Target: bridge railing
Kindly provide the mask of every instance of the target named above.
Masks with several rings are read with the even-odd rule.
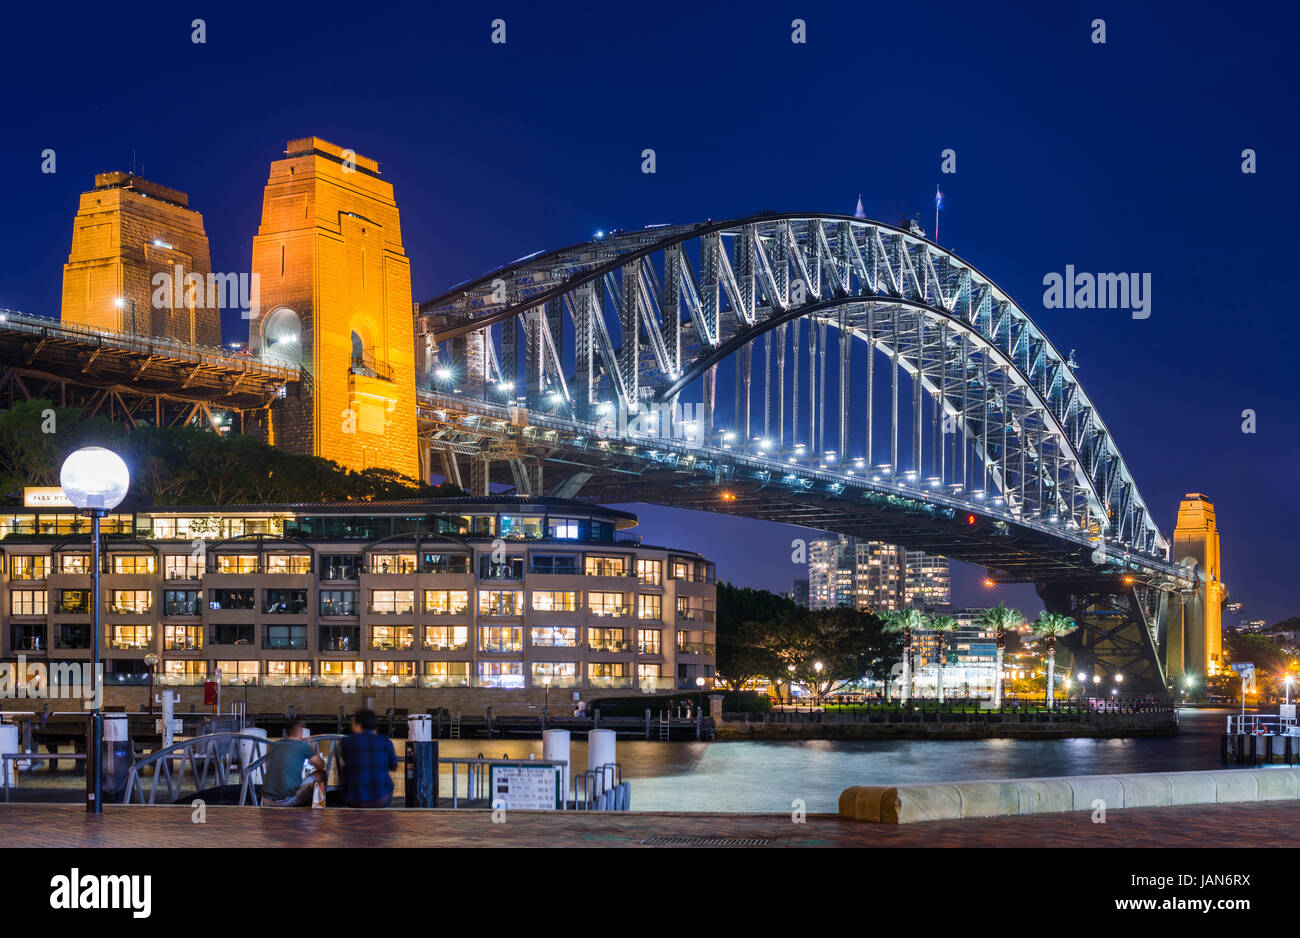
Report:
[[[245,355],[235,355],[221,348],[185,343],[176,340],[96,328],[77,323],[65,322],[7,309],[0,309],[0,333],[5,331],[72,341],[96,346],[113,348],[141,355],[162,357],[215,367],[225,370],[264,374],[284,381],[295,380],[299,377],[299,369],[286,362],[280,363]]]
[[[1058,538],[1066,538],[1092,550],[1100,543],[1083,530],[1023,516],[997,504],[997,498],[958,498],[930,485],[920,476],[910,482],[907,476],[881,479],[820,467],[783,461],[761,455],[664,437],[602,434],[592,425],[530,410],[528,417],[529,426],[523,429],[526,439],[531,428],[541,428],[572,436],[567,445],[589,451],[610,445],[635,446],[693,463],[700,461],[732,467],[741,466],[771,474],[776,480],[795,479],[820,482],[826,485],[858,488],[939,505],[960,512],[970,511]],[[421,388],[422,403],[429,409],[471,413],[510,423],[513,408],[477,399]],[[1150,568],[1184,580],[1187,575],[1183,569],[1156,556],[1134,553],[1122,544],[1107,540],[1108,562],[1126,569]]]

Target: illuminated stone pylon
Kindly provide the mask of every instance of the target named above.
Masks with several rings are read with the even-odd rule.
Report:
[[[260,285],[261,312],[249,323],[249,348],[303,367],[302,393],[275,403],[267,435],[274,444],[289,451],[322,456],[354,469],[383,468],[418,477],[413,320],[409,262],[404,252],[392,185],[380,179],[378,163],[314,136],[288,141],[285,158],[273,162],[264,194],[262,223],[253,244],[252,270]]]
[[[1223,668],[1221,610],[1227,594],[1221,578],[1220,545],[1214,506],[1203,494],[1190,493],[1181,501],[1173,540],[1172,559],[1193,566],[1197,573],[1197,586],[1194,590],[1171,594],[1169,602],[1165,644],[1167,677],[1177,690],[1190,680],[1190,688],[1197,693],[1204,692],[1204,680],[1219,673]]]
[[[210,273],[209,245],[201,214],[189,208],[187,194],[122,171],[95,175],[94,188],[81,194],[68,261],[64,267],[61,319],[99,329],[160,337],[212,346],[221,346],[220,304]]]

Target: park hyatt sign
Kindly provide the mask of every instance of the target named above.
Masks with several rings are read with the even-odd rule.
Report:
[[[23,497],[24,507],[59,507],[76,508],[60,486],[51,487],[25,487]]]

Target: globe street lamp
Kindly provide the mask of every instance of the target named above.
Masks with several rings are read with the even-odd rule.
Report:
[[[152,720],[153,714],[153,708],[154,696],[153,692],[155,667],[160,660],[159,656],[151,651],[144,656],[144,662],[147,666],[149,670],[149,678],[147,704],[148,704],[148,714]]]
[[[705,683],[705,679],[702,675],[696,678],[696,684],[698,688],[699,700],[699,710],[702,719],[703,705],[702,700],[703,690]]]
[[[553,678],[548,674],[543,677],[544,693],[543,724],[548,717],[549,703],[549,689]]]
[[[92,667],[91,672],[92,690],[91,737],[87,750],[87,778],[86,805],[88,813],[102,814],[102,761],[103,727],[101,710],[100,651],[100,571],[100,519],[121,503],[129,488],[130,478],[127,466],[117,454],[103,447],[91,446],[76,450],[65,459],[60,472],[60,481],[64,493],[74,506],[91,517],[92,563]]]
[[[814,662],[814,670],[816,674],[814,689],[814,701],[819,707],[821,702],[820,697],[821,692],[820,681],[820,677],[823,669],[823,665],[820,661]]]

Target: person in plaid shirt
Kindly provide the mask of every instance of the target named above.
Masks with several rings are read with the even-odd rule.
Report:
[[[381,808],[390,806],[394,786],[389,772],[398,769],[398,761],[391,739],[377,734],[377,716],[370,709],[360,709],[353,715],[352,734],[341,741],[341,780],[346,806],[360,808]]]

